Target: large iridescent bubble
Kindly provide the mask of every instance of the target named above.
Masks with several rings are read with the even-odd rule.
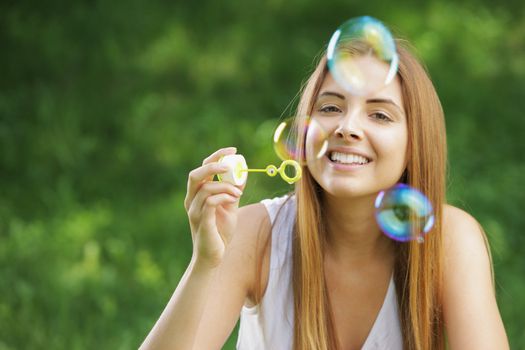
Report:
[[[420,191],[405,184],[398,184],[389,190],[381,191],[378,195],[375,202],[375,212],[376,220],[380,228],[386,235],[395,240],[404,242],[416,239],[421,243],[424,241],[424,236],[433,227],[434,221],[433,207],[427,197]]]
[[[275,130],[273,139],[274,149],[276,153],[281,160],[286,160],[290,159],[298,161],[302,165],[306,165],[306,157],[313,158],[320,158],[325,155],[327,148],[327,134],[320,124],[313,119],[304,116],[301,123],[296,123],[294,118],[290,118],[283,121],[279,124]],[[306,140],[302,153],[299,145],[300,140]]]
[[[377,19],[367,16],[350,19],[344,23],[335,31],[330,40],[327,51],[328,66],[332,75],[339,85],[351,93],[360,96],[372,94],[390,83],[395,77],[398,67],[398,58],[395,41],[387,27]]]

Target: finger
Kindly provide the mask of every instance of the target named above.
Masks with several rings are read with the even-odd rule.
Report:
[[[215,166],[205,167],[205,165],[213,164],[218,162],[223,156],[236,153],[236,147],[226,147],[218,150],[212,154],[203,161],[203,166],[200,167],[191,171],[188,179],[187,192],[184,204],[187,211],[196,192],[204,180],[205,181],[209,181],[213,180],[213,175],[223,173],[227,171],[227,168],[223,167],[216,168]]]
[[[236,187],[229,183],[223,182],[205,182],[201,187],[195,196],[193,200],[195,207],[201,209],[205,203],[208,197],[223,193],[228,194],[238,199],[242,195],[242,191],[241,191]]]
[[[218,206],[224,206],[233,204],[238,201],[238,197],[236,197],[226,193],[220,193],[210,196],[206,197],[204,201],[198,203],[194,201],[191,205],[190,210],[188,211],[190,220],[195,224],[199,223],[197,222],[208,224],[215,222],[215,211]]]
[[[237,150],[235,147],[226,147],[228,148],[223,148],[218,150],[212,154],[203,161],[203,165],[208,164],[213,162],[217,162],[219,161],[221,157],[232,154],[235,154]]]
[[[185,207],[187,210],[193,199],[196,193],[204,182],[213,180],[213,176],[216,174],[220,174],[224,173],[228,171],[228,167],[225,166],[218,163],[209,163],[191,171],[188,177],[187,190],[185,201],[184,200]]]
[[[204,181],[213,181],[214,175],[224,173],[229,169],[222,165],[218,165],[217,162],[224,156],[231,154],[235,154],[237,150],[235,147],[226,147],[218,150],[208,157],[203,162],[203,166],[193,170],[188,178],[187,191],[186,197],[184,201],[184,205],[187,211],[196,193]]]
[[[211,207],[215,208],[219,206],[224,205],[231,204],[237,202],[239,198],[226,193],[220,193],[218,194],[209,196],[206,199],[203,206],[203,211],[207,210],[207,208]]]
[[[231,212],[231,210],[238,209],[240,203],[238,199],[237,201],[236,201],[232,203],[227,203],[216,207],[217,213],[218,215],[223,214],[221,215],[226,215],[227,212]]]

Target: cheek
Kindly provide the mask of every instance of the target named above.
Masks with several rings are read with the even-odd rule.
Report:
[[[383,157],[387,160],[390,165],[393,163],[399,163],[404,169],[406,165],[407,161],[408,145],[408,139],[406,129],[401,129],[396,132],[392,132],[380,134],[377,135],[375,144],[377,145],[378,156]]]
[[[399,152],[399,156],[402,160],[404,169],[406,167],[408,152],[408,136],[406,130],[405,130],[399,138],[397,138]]]

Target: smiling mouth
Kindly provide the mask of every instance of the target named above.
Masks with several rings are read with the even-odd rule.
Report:
[[[366,157],[356,154],[339,152],[335,151],[331,151],[327,155],[330,161],[337,164],[352,165],[364,165],[370,163],[372,160]]]

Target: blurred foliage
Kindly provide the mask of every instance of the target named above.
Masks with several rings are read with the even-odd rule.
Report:
[[[0,253],[0,349],[126,349],[138,347],[158,317],[191,259],[191,238],[183,204],[187,175],[208,154],[220,147],[234,144],[254,167],[277,162],[269,142],[276,120],[292,113],[298,91],[333,30],[347,18],[367,14],[381,19],[396,33],[410,40],[430,71],[446,112],[450,160],[449,201],[473,214],[485,227],[492,245],[499,305],[513,349],[525,349],[525,235],[525,216],[520,212],[525,202],[523,144],[525,97],[525,6],[519,1],[495,4],[489,1],[437,2],[400,1],[386,6],[381,2],[290,0],[246,1],[129,1],[123,2],[93,1],[3,1],[0,8]],[[242,202],[251,203],[289,190],[279,180],[251,176]],[[234,349],[236,332],[224,348]]]

